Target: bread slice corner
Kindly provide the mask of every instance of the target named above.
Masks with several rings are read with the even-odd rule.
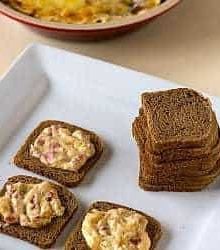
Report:
[[[18,151],[14,157],[12,161],[15,165],[21,168],[31,171],[35,173],[53,180],[66,186],[71,187],[77,186],[83,179],[88,171],[92,168],[102,155],[103,149],[103,142],[95,133],[77,126],[65,122],[53,120],[47,120],[40,123],[32,132]],[[69,129],[72,133],[76,130],[80,130],[89,135],[91,140],[95,147],[95,155],[88,159],[86,163],[76,172],[72,171],[55,168],[49,167],[44,164],[38,159],[30,155],[30,145],[34,142],[37,137],[42,131],[45,128],[52,125],[60,125],[65,128]]]
[[[51,247],[55,242],[65,226],[70,220],[76,211],[78,207],[78,203],[74,195],[63,186],[52,183],[52,185],[56,188],[59,197],[63,206],[65,206],[65,211],[63,216],[54,218],[51,223],[41,228],[37,229],[25,227],[18,224],[5,225],[4,221],[0,218],[0,232],[13,237],[26,241],[30,243],[38,246],[45,249]],[[7,184],[19,182],[30,184],[31,183],[36,184],[42,182],[43,180],[34,177],[22,175],[17,175],[19,176],[14,176],[9,178],[5,184],[0,192],[0,196],[4,194],[5,190]]]
[[[98,201],[94,203],[93,203],[89,209],[87,210],[89,211],[92,209],[96,209],[104,211],[106,211],[110,209],[119,208],[123,208],[131,210],[141,214],[142,215],[146,217],[148,221],[147,230],[148,233],[151,240],[151,245],[150,250],[154,250],[158,242],[162,235],[162,230],[161,225],[157,220],[150,216],[143,213],[143,212],[121,205],[108,202],[104,201]],[[81,231],[83,221],[85,214],[81,220],[80,220],[75,228],[68,238],[65,244],[65,250],[90,250],[82,234],[82,229]]]

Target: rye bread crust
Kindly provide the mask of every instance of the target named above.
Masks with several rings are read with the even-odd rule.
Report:
[[[88,211],[89,211],[94,208],[99,210],[106,211],[110,209],[117,208],[125,208],[130,210],[135,211],[146,217],[148,220],[147,231],[151,240],[152,246],[151,244],[150,250],[154,250],[162,234],[162,231],[160,223],[156,220],[148,215],[147,215],[142,212],[132,209],[131,208],[116,204],[102,201],[97,201],[99,202],[96,202],[90,207]],[[65,250],[90,250],[90,248],[88,247],[84,238],[81,231],[82,224],[85,214],[83,217],[78,223],[76,227],[67,240],[65,246]]]
[[[100,158],[102,154],[103,150],[103,144],[100,138],[94,133],[77,126],[60,121],[52,120],[47,120],[40,123],[33,131],[28,137],[25,142],[21,147],[16,154],[13,159],[14,164],[19,167],[31,171],[35,173],[56,181],[66,186],[71,187],[77,186],[83,179],[88,171],[91,169]],[[44,128],[51,126],[52,125],[60,125],[65,128],[69,129],[72,133],[76,130],[80,130],[89,135],[91,140],[95,147],[95,155],[89,159],[87,161],[79,170],[75,172],[56,168],[48,167],[37,158],[30,155],[30,145],[34,143],[35,140]]]
[[[151,152],[160,152],[161,149],[167,149],[179,147],[179,148],[190,147],[201,147],[207,145],[209,142],[209,137],[211,133],[211,127],[213,118],[212,113],[212,109],[210,101],[192,89],[181,88],[163,91],[142,93],[142,105],[150,133],[149,141],[150,140],[149,144]]]
[[[51,247],[55,242],[65,226],[69,221],[78,208],[78,203],[74,195],[64,187],[53,183],[52,184],[56,189],[62,204],[65,206],[65,211],[63,216],[54,218],[51,223],[41,228],[37,229],[30,228],[21,226],[17,224],[5,226],[4,220],[0,219],[0,232],[22,240],[27,241],[30,243],[38,246],[45,249]],[[43,180],[29,176],[20,175],[14,176],[9,178],[5,184],[0,192],[0,195],[3,195],[7,184],[19,182],[30,184],[31,183],[36,184],[42,182]]]

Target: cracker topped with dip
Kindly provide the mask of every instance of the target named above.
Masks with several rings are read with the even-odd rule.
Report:
[[[88,171],[98,160],[100,158],[103,151],[103,144],[100,138],[95,133],[67,123],[59,121],[50,120],[48,121],[43,121],[29,136],[22,147],[18,151],[13,160],[14,164],[20,167],[49,178],[67,186],[71,187],[75,186],[81,182]]]
[[[30,176],[18,175],[9,178],[4,185],[0,192],[0,232],[8,235],[28,242],[38,246],[41,248],[50,248],[55,242],[65,226],[73,216],[77,209],[78,203],[73,193],[72,193],[62,186]]]
[[[160,223],[152,217],[140,211],[121,205],[103,201],[99,201],[92,204],[85,215],[81,219],[73,230],[66,242],[65,246],[65,250],[75,250],[75,246],[80,246],[80,250],[90,250],[94,249],[99,250],[116,250],[114,249],[123,250],[154,250],[162,234],[162,231]]]

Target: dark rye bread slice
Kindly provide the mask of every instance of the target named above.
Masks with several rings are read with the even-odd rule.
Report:
[[[195,160],[187,161],[178,161],[166,163],[158,164],[154,164],[148,160],[146,152],[140,152],[140,174],[143,178],[154,181],[154,183],[158,185],[162,183],[172,183],[178,181],[184,181],[193,183],[206,183],[207,179],[215,177],[216,169],[216,164],[219,159],[219,154],[209,162],[203,158]]]
[[[219,165],[216,164],[216,165],[212,167],[214,168],[202,176],[179,176],[168,178],[170,177],[166,177],[155,175],[147,175],[143,174],[142,175],[143,171],[142,165],[140,168],[139,179],[139,184],[143,189],[144,185],[151,185],[155,187],[159,187],[164,186],[166,187],[171,186],[172,188],[176,187],[180,187],[179,188],[178,190],[187,191],[186,188],[194,188],[197,190],[201,190],[214,181],[219,174],[220,170]]]
[[[210,127],[210,132],[209,137],[206,144],[205,145],[201,145],[197,147],[191,146],[193,147],[190,147],[182,148],[177,145],[173,148],[170,149],[177,149],[182,150],[190,148],[192,149],[194,148],[202,150],[208,148],[212,147],[216,144],[218,137],[218,124],[216,116],[214,112],[212,111],[211,117],[212,115],[212,121]],[[139,116],[135,119],[134,123],[136,123],[136,127],[139,131],[141,133],[140,136],[144,138],[142,139],[148,139],[147,142],[149,144],[151,143],[150,138],[150,130],[148,126],[147,117],[144,112],[142,107],[139,110]],[[159,152],[155,152],[151,151],[152,146],[149,145],[145,145],[148,147],[146,147],[151,153],[158,154],[167,150],[162,148]]]
[[[146,180],[150,183],[156,185],[164,185],[176,183],[180,182],[192,185],[192,186],[197,185],[203,185],[207,183],[210,180],[214,179],[218,173],[219,167],[215,164],[212,169],[208,172],[202,175],[196,176],[185,175],[179,176],[179,175],[168,177],[170,176],[156,175],[148,174],[147,176],[145,172],[144,173],[144,168],[145,167],[141,166],[141,174],[142,178]]]
[[[177,176],[185,176],[183,175],[192,176],[198,176],[203,175],[211,170],[218,160],[219,160],[220,156],[220,152],[212,157],[213,158],[207,157],[200,158],[196,159],[186,160],[181,160],[157,164],[150,161],[148,156],[148,152],[144,151],[146,152],[140,152],[140,157],[143,161],[145,165],[146,170],[150,171],[153,173],[170,175]]]
[[[118,208],[122,208],[129,209],[129,210],[137,212],[146,217],[148,221],[147,230],[148,233],[151,240],[152,246],[151,244],[150,250],[154,250],[160,238],[161,238],[162,232],[161,226],[159,222],[150,216],[145,214],[142,212],[135,210],[131,208],[116,204],[102,201],[97,201],[99,202],[96,202],[90,207],[88,211],[89,211],[94,208],[102,211],[106,211],[110,209]],[[84,216],[78,223],[76,227],[67,240],[65,246],[65,250],[90,250],[90,249],[87,245],[82,233],[81,229]]]
[[[213,133],[210,138],[209,145],[203,146],[205,147],[191,148],[184,148],[168,149],[163,151],[159,153],[150,153],[149,151],[149,159],[154,162],[156,163],[160,163],[179,160],[186,160],[190,159],[199,158],[210,157],[210,159],[216,154],[220,151],[220,142],[219,137],[220,131],[219,131],[217,122],[214,112],[213,114],[214,118]],[[149,136],[148,135],[148,131],[146,127],[145,121],[141,117],[137,117],[132,125],[132,132],[137,144],[141,150],[148,150],[149,146],[147,145]]]
[[[198,147],[193,147],[179,148],[177,144],[175,148],[167,149],[163,149],[159,152],[154,152],[150,150],[151,146],[143,144],[150,144],[150,136],[149,134],[150,132],[148,128],[146,117],[147,116],[143,114],[139,114],[139,116],[135,118],[135,119],[132,125],[132,132],[134,137],[137,137],[138,141],[141,145],[143,148],[144,146],[150,152],[157,155],[160,155],[161,153],[172,152],[172,150],[176,149],[183,152],[188,149],[196,149],[195,153],[199,154],[207,153],[207,150],[211,151],[212,147],[217,143],[218,137],[218,124],[215,113],[213,112],[212,111],[213,119],[209,140],[206,145]]]
[[[176,148],[202,147],[209,144],[210,136],[212,133],[213,113],[210,101],[194,90],[185,88],[181,88],[177,89],[174,89],[149,93],[142,93],[142,106],[145,114],[149,132],[149,152],[161,152],[162,150]]]
[[[145,165],[143,165],[143,162],[141,158],[140,161],[139,182],[139,186],[146,191],[163,191],[184,192],[188,192],[199,191],[205,188],[215,180],[220,174],[220,159],[210,171],[203,176],[176,176],[176,178],[168,178],[167,175],[164,179],[162,176],[158,177],[157,175],[146,175],[145,170]]]
[[[212,113],[212,122],[210,128],[210,136],[206,144],[201,146],[197,147],[196,148],[201,148],[213,146],[217,143],[216,142],[218,134],[218,124],[216,116],[213,110]],[[141,135],[148,138],[148,143],[150,143],[150,131],[148,126],[147,117],[144,112],[142,107],[139,110],[139,115],[137,118],[137,124],[142,132]],[[160,151],[162,152],[165,150],[163,149]],[[178,144],[176,148],[175,146],[175,149],[178,148]],[[151,146],[148,146],[148,148],[151,148]],[[189,148],[195,148],[194,146]],[[151,152],[154,153],[158,153],[156,152]],[[185,148],[181,149],[184,150],[184,149]]]
[[[30,134],[25,142],[21,147],[16,154],[13,159],[14,164],[21,168],[25,169],[54,180],[64,185],[69,187],[73,187],[77,185],[81,182],[88,171],[92,168],[102,155],[103,149],[103,144],[100,138],[94,133],[77,126],[64,122],[52,120],[47,120],[40,123],[34,131]],[[79,170],[75,172],[61,169],[57,168],[48,167],[37,158],[30,155],[30,145],[34,143],[35,140],[44,128],[51,126],[52,125],[60,125],[65,128],[69,129],[72,133],[76,130],[81,130],[85,133],[89,135],[91,140],[95,147],[95,155],[89,159],[87,161]]]
[[[17,224],[5,226],[4,220],[0,219],[0,232],[22,240],[27,241],[40,247],[41,248],[50,248],[55,242],[60,234],[62,230],[72,217],[75,212],[76,212],[78,205],[77,201],[74,195],[64,187],[53,183],[50,183],[55,187],[57,191],[62,204],[65,208],[65,212],[64,212],[63,216],[54,218],[51,223],[41,228],[37,229],[30,228],[21,226]],[[19,176],[14,176],[8,179],[0,193],[0,196],[4,194],[5,190],[7,184],[11,184],[19,182],[30,184],[31,183],[36,184],[42,182],[43,180],[37,178],[21,175],[17,175]]]
[[[139,185],[144,191],[157,192],[196,192],[201,191],[209,186],[213,181],[211,179],[211,182],[206,184],[207,185],[191,186],[189,185],[184,183],[180,185],[181,184],[175,184],[175,183],[167,185],[163,185],[159,186],[160,185],[154,185],[150,184],[144,179],[145,180],[140,179],[139,181]]]
[[[212,178],[207,179],[207,181],[203,183],[197,183],[192,185],[191,183],[180,181],[178,181],[166,184],[162,184],[160,185],[156,184],[150,180],[140,177],[139,180],[139,186],[145,191],[150,191],[157,192],[161,191],[174,192],[195,192],[200,191],[206,188],[212,183],[216,180],[216,177],[218,177],[220,171],[218,171],[215,178]]]

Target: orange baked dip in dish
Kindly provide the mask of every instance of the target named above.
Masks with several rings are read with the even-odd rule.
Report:
[[[64,23],[69,24],[82,24],[105,23],[114,20],[121,19],[122,17],[131,16],[137,15],[156,7],[160,5],[164,1],[160,0],[7,0],[7,4],[14,9],[20,12],[39,19],[48,21]]]

